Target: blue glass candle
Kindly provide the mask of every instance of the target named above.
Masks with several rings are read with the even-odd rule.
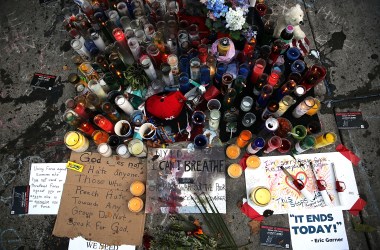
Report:
[[[265,144],[265,140],[261,137],[257,137],[254,141],[247,146],[246,150],[248,154],[255,154],[263,148]]]
[[[305,70],[306,66],[304,61],[300,60],[297,60],[293,62],[291,66],[291,72],[298,73],[302,75]]]
[[[179,68],[182,73],[184,73],[189,74],[190,68],[190,61],[188,57],[189,56],[183,55],[179,57]]]
[[[89,39],[85,41],[84,45],[91,55],[93,57],[95,56],[99,53],[99,49],[98,48],[92,40]]]
[[[202,65],[200,68],[200,84],[204,86],[205,87],[209,86],[209,85],[211,81],[210,72],[210,68],[206,65]]]
[[[186,73],[181,73],[179,77],[179,88],[182,94],[186,94],[191,88],[192,86],[189,81],[189,75]]]
[[[239,76],[243,76],[246,80],[247,79],[249,72],[249,65],[246,63],[244,63],[239,66],[238,74]]]
[[[300,50],[298,48],[294,47],[290,48],[289,48],[286,54],[286,56],[287,60],[291,61],[295,61],[295,60],[299,59],[299,58],[301,55]]]
[[[273,92],[273,87],[270,85],[268,84],[264,86],[263,87],[259,96],[256,102],[256,109],[264,109],[267,104]]]
[[[222,82],[222,77],[225,72],[226,72],[227,68],[227,64],[223,63],[219,63],[217,66],[217,68],[215,76],[215,85],[216,87],[220,87]]]
[[[198,134],[200,135],[195,136],[194,141],[194,147],[197,149],[202,149],[206,147],[208,143],[208,140],[206,136],[202,134]]]

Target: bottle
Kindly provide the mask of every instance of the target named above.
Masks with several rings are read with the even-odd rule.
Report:
[[[284,41],[286,43],[290,43],[293,38],[293,33],[294,29],[292,25],[287,25],[285,29],[283,29],[280,35],[280,39]]]
[[[294,148],[291,150],[292,154],[299,154],[306,151],[311,148],[316,144],[316,140],[313,136],[309,135],[303,139],[295,144]]]

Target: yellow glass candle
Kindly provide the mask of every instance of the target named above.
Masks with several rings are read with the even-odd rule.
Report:
[[[140,195],[144,194],[145,190],[145,186],[143,182],[139,181],[134,181],[130,186],[130,193],[131,191],[132,195],[137,196],[142,196]]]
[[[64,137],[64,142],[67,147],[72,150],[76,152],[83,152],[87,150],[89,146],[89,141],[85,136],[78,132],[74,131],[70,131],[66,133]]]
[[[227,170],[228,174],[231,178],[237,178],[241,176],[243,171],[242,167],[238,164],[236,163],[234,163],[230,165]]]
[[[320,148],[334,143],[335,142],[337,137],[335,133],[329,132],[327,133],[326,133],[317,137],[316,138],[316,143],[314,147],[315,149]]]
[[[230,46],[229,39],[227,38],[221,38],[218,43],[217,49],[220,56],[226,56],[230,48]]]
[[[310,116],[314,115],[320,110],[321,106],[321,104],[319,100],[315,98],[314,99],[315,103],[313,107],[309,110],[308,111],[306,114]]]
[[[139,212],[143,209],[144,203],[142,199],[138,197],[133,197],[128,203],[128,207],[131,212],[135,212],[135,213]]]
[[[239,157],[241,149],[240,151],[240,149],[237,145],[233,144],[231,145],[229,145],[226,150],[226,156],[230,159],[237,159]]]
[[[256,169],[257,168],[260,166],[261,162],[259,157],[255,155],[253,155],[249,156],[246,160],[246,164],[248,168]]]
[[[256,187],[252,192],[251,191],[250,198],[256,205],[261,206],[267,206],[271,199],[271,194],[269,189],[265,187],[259,186],[260,187]]]

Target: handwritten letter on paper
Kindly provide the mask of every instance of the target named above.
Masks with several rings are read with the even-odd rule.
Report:
[[[30,183],[29,208],[29,214],[39,214],[50,215],[57,214],[59,207],[62,193],[63,185],[65,181],[66,175],[66,163],[32,163],[31,168],[29,185]]]
[[[104,158],[99,154],[84,152],[86,153],[74,153],[73,151],[70,160],[80,164],[84,165],[84,169],[81,173],[69,170],[63,192],[61,204],[53,232],[54,235],[62,237],[71,237],[82,236],[88,240],[92,240],[109,245],[119,245],[123,244],[138,245],[142,244],[142,240],[145,218],[144,212],[136,213],[130,212],[128,208],[128,201],[133,197],[129,190],[129,186],[133,181],[138,180],[145,182],[146,178],[146,167],[140,159],[135,157],[126,159],[115,156],[108,158]]]

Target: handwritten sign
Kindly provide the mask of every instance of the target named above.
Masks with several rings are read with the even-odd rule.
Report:
[[[124,245],[118,246],[112,245],[108,245],[93,241],[88,241],[81,237],[77,237],[73,239],[70,239],[68,250],[78,250],[78,249],[82,250],[89,249],[108,250],[135,250],[136,247],[131,245]]]
[[[246,187],[249,205],[261,214],[267,209],[273,210],[275,214],[280,214],[287,213],[291,209],[311,209],[326,206],[321,194],[318,190],[316,182],[316,178],[308,162],[311,161],[315,170],[318,172],[318,178],[326,182],[326,190],[335,208],[342,210],[349,210],[359,198],[358,191],[351,162],[336,151],[331,153],[305,154],[296,156],[297,161],[301,164],[296,164],[295,160],[290,156],[282,156],[260,157],[261,163],[260,167],[256,169],[251,169],[247,168],[245,171]],[[258,206],[249,198],[252,191],[256,186],[265,186],[271,191],[271,201],[267,206],[263,207]],[[282,166],[295,177],[303,182],[307,190],[315,197],[313,201],[308,201],[279,167]],[[344,204],[338,200],[343,198],[338,196],[335,184],[336,177],[345,183],[347,189],[343,192]],[[337,176],[335,176],[332,167],[332,162],[335,166]]]
[[[39,214],[54,215],[58,213],[63,187],[65,181],[67,169],[65,163],[32,163],[31,165],[30,178],[29,182],[30,186],[29,201],[29,210],[28,214]]]
[[[69,171],[68,173],[64,187],[61,204],[53,232],[54,235],[62,237],[71,237],[82,236],[88,240],[92,240],[109,245],[120,245],[124,244],[135,245],[140,245],[142,241],[143,232],[145,220],[145,215],[143,212],[137,213],[130,212],[128,208],[128,202],[133,196],[129,190],[130,185],[133,181],[137,180],[145,182],[146,178],[146,166],[141,159],[133,157],[126,159],[115,156],[108,158],[101,157],[100,154],[87,152],[83,153],[78,153],[72,152],[70,160],[84,166],[83,172]]]
[[[327,249],[349,249],[342,211],[334,210],[330,210],[328,211],[319,209],[317,210],[299,211],[289,212],[289,221],[291,233],[292,244],[293,250],[302,249],[314,250]]]
[[[195,193],[199,194],[203,192],[207,194],[215,204],[221,214],[226,212],[226,198],[225,175],[226,168],[225,163],[225,155],[223,147],[213,147],[215,148],[191,151],[184,149],[163,149],[149,148],[148,153],[147,188],[146,213],[200,213],[200,211],[192,199]]]

